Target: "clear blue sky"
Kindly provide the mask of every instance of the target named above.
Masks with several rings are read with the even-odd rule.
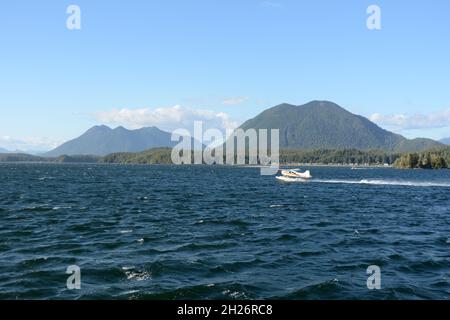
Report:
[[[450,109],[450,1],[318,0],[313,1],[263,0],[171,0],[122,1],[80,0],[28,1],[17,0],[0,3],[0,137],[30,142],[29,148],[44,148],[49,141],[62,141],[77,136],[90,127],[101,122],[97,113],[126,108],[130,112],[146,108],[151,115],[153,109],[179,106],[183,108],[208,110],[225,113],[234,121],[238,122],[254,116],[266,108],[284,102],[302,104],[312,100],[331,100],[351,111],[368,117],[378,112],[387,124],[391,115],[404,115],[409,122],[393,129],[410,137],[417,136],[440,138],[450,135],[450,120],[440,119]],[[368,30],[366,26],[366,8],[372,4],[379,5],[382,15],[382,30]],[[81,30],[67,30],[66,25],[66,9],[71,3],[81,7]],[[415,119],[421,123],[416,129],[409,123]]]

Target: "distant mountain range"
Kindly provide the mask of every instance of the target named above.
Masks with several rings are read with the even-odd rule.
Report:
[[[28,150],[30,151],[15,150],[9,150],[4,148],[0,148],[0,153],[7,154],[26,154],[37,155],[43,153],[40,151],[36,151]]]
[[[349,149],[370,150],[374,149],[392,152],[414,152],[443,146],[443,144],[430,139],[421,138],[410,140],[402,136],[383,129],[364,117],[350,113],[336,104],[328,101],[313,101],[304,105],[299,106],[288,104],[282,104],[266,110],[254,118],[247,121],[239,127],[245,130],[250,128],[261,129],[280,129],[280,148],[309,150],[320,149]],[[140,152],[148,149],[165,147],[171,148],[179,142],[171,142],[171,134],[154,127],[150,127],[134,130],[130,130],[120,127],[113,129],[103,125],[93,127],[76,139],[67,142],[53,150],[42,155],[48,157],[57,157],[63,155],[90,155],[101,156],[121,152]]]
[[[443,138],[445,139],[441,139],[440,142],[446,145],[450,145],[450,138]]]
[[[266,110],[254,118],[247,121],[240,127],[245,130],[250,128],[261,129],[279,129],[280,139],[280,148],[313,150],[311,149],[355,149],[364,150],[377,149],[385,151],[406,152],[413,152],[443,146],[439,142],[429,139],[422,138],[410,140],[402,136],[383,129],[364,117],[350,113],[336,104],[328,101],[313,101],[304,105],[299,106],[288,104],[282,104]]]
[[[79,137],[65,143],[53,150],[44,154],[47,157],[56,157],[62,155],[93,155],[102,156],[113,153],[122,152],[138,152],[152,148],[163,147],[174,147],[178,142],[172,142],[170,133],[161,130],[155,127],[148,127],[135,130],[130,130],[120,127],[113,129],[103,125],[93,127]]]

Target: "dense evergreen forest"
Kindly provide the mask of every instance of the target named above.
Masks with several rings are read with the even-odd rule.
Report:
[[[450,147],[416,153],[408,153],[404,154],[395,161],[394,166],[398,168],[410,168],[433,169],[437,169],[450,168]]]
[[[386,152],[378,150],[363,151],[354,149],[336,150],[329,149],[325,150],[305,150],[285,149],[280,151],[280,164],[308,164],[339,165],[392,165],[398,168],[411,168],[434,169],[450,168],[450,147],[446,147],[423,152],[413,153],[402,153]],[[103,157],[89,156],[63,156],[52,158],[22,154],[0,154],[0,162],[36,162],[59,163],[93,163],[116,164],[171,164],[171,148],[157,148],[137,153],[114,153]]]

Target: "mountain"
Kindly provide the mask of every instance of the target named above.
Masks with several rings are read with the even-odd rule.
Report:
[[[446,145],[450,145],[450,138],[445,138],[443,139],[442,139],[438,142],[440,142]]]
[[[44,158],[27,154],[19,153],[3,153],[1,154],[0,155],[0,162],[41,162],[48,161]]]
[[[27,152],[20,150],[9,150],[2,148],[0,148],[0,153],[6,154],[4,153],[11,154],[22,154],[29,153],[27,154],[37,155],[37,152],[30,152],[32,151]]]
[[[113,153],[120,152],[138,152],[149,149],[159,147],[172,147],[179,142],[171,142],[171,134],[154,127],[148,127],[135,130],[130,130],[120,127],[113,129],[103,125],[93,127],[79,137],[65,143],[53,150],[44,154],[44,156],[51,157],[56,157],[62,155],[91,155],[102,156]]]
[[[419,151],[436,147],[442,147],[442,144],[430,139],[421,138],[409,140],[402,136],[388,131],[381,128],[363,116],[352,114],[336,104],[328,101],[313,101],[301,106],[282,104],[266,110],[254,118],[247,121],[239,127],[245,130],[250,128],[261,129],[280,129],[280,148],[293,149],[355,149],[364,150],[377,149],[386,151],[405,152]]]

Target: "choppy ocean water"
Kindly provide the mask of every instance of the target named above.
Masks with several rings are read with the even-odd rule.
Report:
[[[450,171],[433,171],[382,169],[352,170],[347,168],[309,167],[314,177],[309,183],[283,183],[270,176],[260,176],[259,169],[215,166],[145,166],[26,164],[0,164],[0,299],[259,299],[270,298],[295,299],[450,299]],[[66,286],[66,267],[77,264],[81,270],[81,290],[69,290]],[[366,268],[375,264],[381,269],[381,290],[368,290]]]

